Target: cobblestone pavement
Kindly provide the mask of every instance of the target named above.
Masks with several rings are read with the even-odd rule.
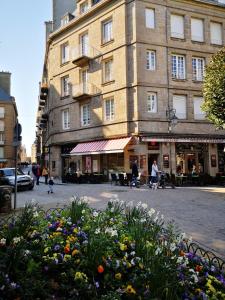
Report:
[[[225,188],[215,187],[182,187],[174,189],[159,189],[156,191],[150,190],[146,185],[139,189],[120,186],[116,186],[109,184],[75,184],[55,185],[53,194],[47,194],[48,186],[41,184],[35,187],[33,191],[19,192],[17,196],[17,207],[22,207],[25,203],[34,199],[42,205],[49,207],[63,206],[68,203],[70,198],[74,195],[81,196],[87,196],[91,206],[101,210],[114,195],[118,195],[119,199],[123,200],[127,202],[133,200],[134,204],[140,201],[147,203],[149,207],[152,207],[164,214],[166,221],[170,220],[174,220],[181,230],[191,236],[201,244],[210,248],[217,252],[225,258]]]

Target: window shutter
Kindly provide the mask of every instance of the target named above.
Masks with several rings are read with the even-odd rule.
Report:
[[[155,27],[155,11],[154,9],[150,9],[146,8],[145,10],[146,26],[147,28],[151,28],[154,29]]]
[[[184,18],[183,16],[175,15],[171,15],[171,37],[180,38],[184,38]]]
[[[173,98],[173,107],[176,111],[176,115],[178,118],[179,119],[186,119],[186,96],[180,95],[174,95]]]
[[[191,21],[191,32],[192,40],[195,41],[203,42],[204,40],[204,33],[203,24],[203,20],[199,19],[192,18]]]
[[[205,119],[205,113],[202,111],[201,106],[203,102],[203,97],[195,97],[193,98],[194,110],[194,119],[199,120]]]
[[[222,25],[219,23],[211,22],[210,25],[211,42],[213,44],[222,45]]]

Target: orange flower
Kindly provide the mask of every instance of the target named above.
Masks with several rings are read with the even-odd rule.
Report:
[[[64,252],[67,254],[70,253],[70,246],[68,245],[67,244],[64,248]]]
[[[104,272],[104,267],[101,265],[99,265],[97,269],[98,270],[98,274],[99,272],[100,274]]]
[[[195,267],[196,272],[200,272],[203,268],[202,266],[198,265]]]
[[[72,251],[72,256],[74,256],[78,254],[79,252],[79,250],[75,249]]]
[[[182,249],[180,252],[180,256],[185,256],[185,253]]]

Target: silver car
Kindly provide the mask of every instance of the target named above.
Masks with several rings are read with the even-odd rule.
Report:
[[[1,168],[0,171],[0,185],[9,185],[13,187],[15,187],[15,168]],[[17,169],[17,189],[27,189],[32,190],[34,186],[34,180],[29,175],[25,175],[20,169]]]

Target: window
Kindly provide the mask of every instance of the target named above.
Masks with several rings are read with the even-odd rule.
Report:
[[[181,55],[172,55],[172,78],[175,79],[184,79],[186,78],[185,69],[185,56]]]
[[[222,24],[213,22],[211,22],[210,25],[210,29],[211,43],[214,44],[218,45],[222,45]]]
[[[63,129],[69,129],[70,127],[70,122],[69,109],[66,109],[62,111],[62,121]]]
[[[0,131],[4,131],[4,121],[0,120]]]
[[[194,41],[203,42],[204,40],[204,23],[202,19],[191,18],[191,35],[192,41]]]
[[[86,1],[80,4],[80,14],[82,14],[88,11],[89,7],[88,6],[88,1]]]
[[[179,119],[186,119],[186,96],[182,95],[174,95],[173,98],[173,107],[176,111],[176,115],[178,118]]]
[[[0,158],[3,159],[4,157],[4,147],[0,147]]]
[[[82,91],[84,93],[88,93],[88,70],[86,69],[82,69],[84,70],[81,70],[80,77],[81,77]]]
[[[5,108],[4,107],[0,107],[0,118],[4,118],[5,112]]]
[[[86,33],[80,36],[80,55],[83,56],[88,56],[89,50],[88,52],[89,48],[89,44],[88,33]]]
[[[194,110],[194,119],[197,120],[201,120],[205,119],[205,113],[202,111],[201,106],[203,103],[203,97],[195,97],[193,98]]]
[[[88,104],[84,105],[82,105],[81,108],[81,125],[84,126],[90,125],[90,105]]]
[[[154,29],[155,27],[155,10],[153,9],[146,8],[145,11],[145,17],[146,27],[149,28]]]
[[[102,27],[102,42],[105,43],[109,42],[113,39],[112,30],[112,20],[107,20],[109,21],[103,22]]]
[[[61,63],[63,64],[69,61],[69,47],[68,43],[61,45]]]
[[[184,17],[179,15],[173,15],[172,13],[171,18],[171,37],[183,39],[184,37]]]
[[[146,53],[147,58],[146,69],[149,70],[155,70],[156,68],[156,51],[148,50]]]
[[[157,94],[155,93],[149,92],[147,98],[147,111],[152,113],[156,113],[157,111]]]
[[[63,26],[69,23],[69,16],[68,15],[64,16],[61,20],[61,26]]]
[[[113,80],[113,59],[109,59],[111,60],[108,60],[104,62],[103,71],[104,72],[103,81],[105,83],[109,82]]]
[[[69,76],[64,76],[66,77],[61,78],[61,93],[62,97],[65,97],[69,95]]]
[[[4,142],[4,133],[0,132],[0,142]]]
[[[105,120],[110,121],[110,120],[114,120],[114,99],[112,98],[113,99],[109,99],[105,100]]]
[[[203,58],[194,57],[193,59],[192,57],[192,66],[193,80],[198,81],[203,81],[204,73],[205,63],[205,59]]]

